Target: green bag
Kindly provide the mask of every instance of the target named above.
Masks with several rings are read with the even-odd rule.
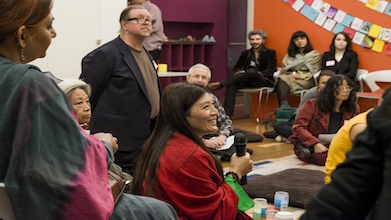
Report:
[[[297,113],[297,108],[276,108],[274,112],[269,113],[266,118],[265,123],[266,130],[268,130],[269,124],[270,123],[272,123],[271,119],[274,114],[275,116],[275,122],[287,122],[295,118],[295,117]]]

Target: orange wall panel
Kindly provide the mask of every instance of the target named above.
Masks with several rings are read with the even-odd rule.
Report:
[[[334,34],[319,26],[302,15],[282,0],[254,0],[254,29],[263,29],[268,35],[265,46],[276,50],[278,63],[278,66],[282,67],[282,60],[287,51],[291,35],[298,30],[302,30],[306,32],[314,49],[318,51],[322,54],[329,49]],[[380,26],[391,29],[391,16],[366,8],[364,3],[354,0],[326,0],[330,5],[345,12],[350,15]],[[371,50],[352,43],[352,49],[358,53],[359,68],[371,71],[386,69],[391,69],[391,56],[385,55],[385,49],[380,53]],[[277,99],[276,95],[271,95],[268,106],[267,112],[273,111],[278,105]],[[290,97],[290,102],[291,106],[297,106],[297,102],[296,98]],[[362,112],[366,109],[365,103],[362,99],[359,102]],[[256,115],[256,108],[253,112],[253,116]],[[364,91],[369,91],[365,85]]]

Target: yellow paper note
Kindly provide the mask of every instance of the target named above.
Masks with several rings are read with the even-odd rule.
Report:
[[[368,0],[368,1],[365,6],[373,10],[374,9],[376,5],[379,0]]]
[[[368,34],[368,36],[375,38],[378,38],[380,32],[382,27],[378,25],[374,24],[372,24],[372,26]]]
[[[385,41],[377,39],[376,38],[372,47],[372,49],[373,51],[381,53],[384,47],[385,43]]]

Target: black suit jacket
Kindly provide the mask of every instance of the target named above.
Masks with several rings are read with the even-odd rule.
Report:
[[[142,74],[127,44],[119,37],[96,49],[84,57],[82,61],[82,73],[79,77],[92,86],[91,104],[92,106],[92,116],[90,125],[91,133],[104,132],[108,132],[117,137],[120,151],[132,151],[141,148],[150,134],[152,128],[151,123],[154,124],[154,120],[150,120],[151,108],[147,91]],[[160,94],[161,88],[158,76],[157,78]],[[150,58],[151,65],[153,65],[152,58]]]
[[[353,51],[349,50],[351,51],[345,51],[343,58],[338,63],[335,59],[335,54],[329,53],[331,52],[326,52],[323,54],[322,61],[322,70],[330,70],[334,71],[336,74],[341,74],[346,76],[354,81],[356,76],[358,66],[358,62],[357,53]]]
[[[277,61],[276,54],[275,50],[269,49],[263,46],[259,49],[259,65],[256,66],[258,72],[259,71],[260,71],[267,81],[273,85],[274,85],[274,81],[273,74],[277,69]],[[251,61],[251,56],[253,52],[252,48],[242,52],[236,64],[233,68],[234,73],[240,70],[247,70],[253,67],[250,65]]]

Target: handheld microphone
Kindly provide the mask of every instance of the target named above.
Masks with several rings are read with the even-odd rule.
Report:
[[[237,156],[240,157],[244,156],[246,152],[245,150],[246,144],[246,135],[242,133],[239,133],[235,134],[234,142],[236,150]],[[247,183],[247,175],[244,176],[243,175],[240,181],[241,186],[242,185],[246,185]]]

